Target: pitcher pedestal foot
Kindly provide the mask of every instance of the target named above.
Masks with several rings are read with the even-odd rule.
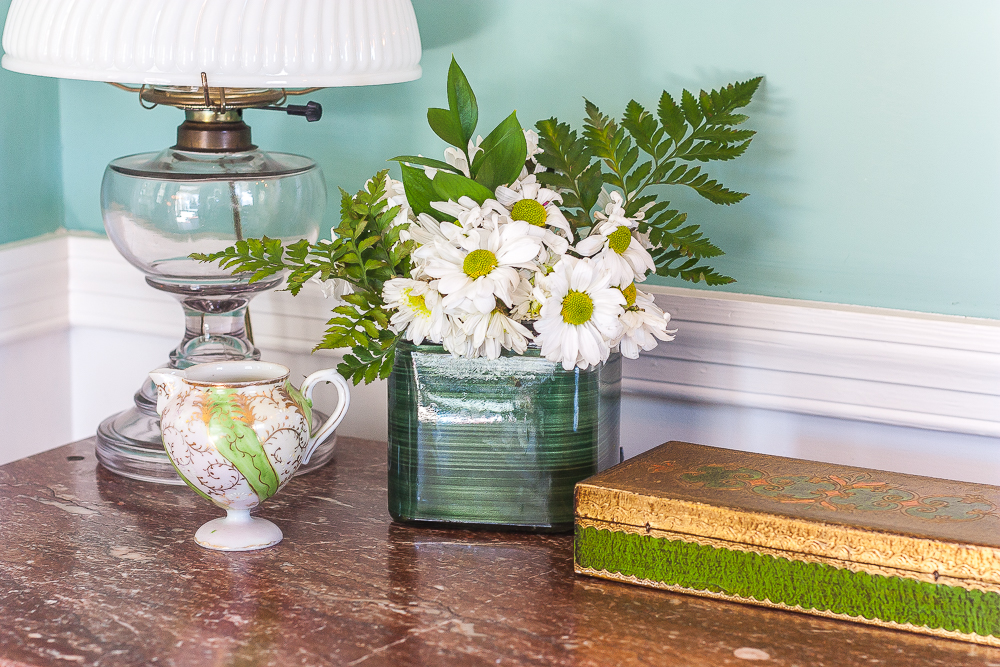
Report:
[[[282,532],[273,522],[257,517],[251,517],[248,510],[227,510],[227,516],[209,521],[200,527],[195,535],[195,542],[205,548],[223,551],[247,551],[261,549],[278,544],[283,538]]]

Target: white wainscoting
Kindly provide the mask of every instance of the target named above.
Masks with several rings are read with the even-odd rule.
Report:
[[[629,393],[759,408],[996,437],[1000,437],[1000,321],[927,314],[684,289],[649,286],[661,306],[671,314],[678,331],[676,339],[627,364],[624,390]],[[138,271],[127,264],[105,239],[67,237],[70,279],[69,320],[75,324],[154,334],[181,335],[181,320],[175,300],[146,286]],[[295,298],[284,292],[265,293],[254,300],[251,308],[256,339],[262,347],[289,352],[308,352],[321,337],[331,305],[315,287]]]
[[[1000,321],[974,319],[683,289],[649,287],[678,328],[677,339],[626,365],[624,441],[635,441],[639,451],[668,437],[689,437],[709,444],[763,450],[771,432],[781,441],[772,413],[808,415],[809,442],[823,441],[818,434],[835,427],[833,418],[921,429],[893,444],[893,451],[905,452],[908,442],[925,442],[924,450],[934,450],[932,430],[965,435],[970,452],[986,451],[1000,435]],[[139,335],[150,341],[179,340],[183,328],[177,301],[147,286],[139,271],[128,265],[105,238],[62,234],[0,249],[0,343],[73,327],[83,339],[100,330]],[[253,301],[252,314],[257,344],[272,358],[304,374],[314,367],[336,364],[337,355],[328,351],[308,355],[324,329],[330,306],[318,289],[307,288],[298,298],[282,292],[265,293]],[[358,390],[363,400],[354,402],[344,433],[384,435],[384,389],[379,385]],[[837,455],[822,455],[821,447],[804,451],[775,444],[773,452],[831,460]],[[738,423],[753,425],[753,441],[732,442]],[[979,454],[970,453],[958,474],[968,479]],[[93,428],[81,418],[73,431]],[[82,408],[78,399],[74,413],[104,412]],[[124,387],[115,404],[128,405]],[[656,425],[671,420],[671,430]],[[715,406],[710,414],[698,406]]]
[[[946,316],[699,291],[657,288],[657,303],[672,314],[678,330],[675,342],[657,347],[645,361],[630,366],[628,388],[631,392],[988,436],[1000,437],[1000,321]]]
[[[0,344],[42,334],[69,326],[68,267],[68,236],[60,233],[0,246]]]

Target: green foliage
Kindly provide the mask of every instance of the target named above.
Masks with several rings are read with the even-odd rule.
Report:
[[[478,105],[474,94],[464,74],[453,56],[449,70],[447,83],[448,109],[432,108],[428,110],[427,118],[431,129],[443,140],[465,151],[469,140],[473,137],[478,120]]]
[[[397,156],[391,161],[398,161],[403,164],[400,166],[413,165],[418,165],[425,166],[452,172],[458,174],[462,173],[460,170],[444,161],[422,156],[413,156],[408,155],[404,156]]]
[[[535,157],[541,165],[551,170],[537,173],[536,177],[539,182],[551,188],[562,190],[563,204],[567,218],[577,232],[584,231],[592,225],[590,214],[600,194],[602,185],[601,164],[593,161],[593,155],[585,140],[566,124],[552,118],[538,122],[536,126],[539,131],[539,147],[544,151]]]
[[[478,122],[478,107],[475,95],[466,77],[453,56],[449,69],[447,83],[447,92],[449,104],[449,111],[453,113],[458,122],[462,135],[462,140],[466,145],[473,136]]]
[[[480,204],[494,196],[493,192],[475,181],[453,173],[442,171],[438,171],[432,180],[432,184],[438,201],[456,201],[466,195]]]
[[[470,176],[466,176],[459,170],[443,161],[419,156],[398,156],[391,159],[402,164],[404,187],[408,200],[416,213],[426,213],[441,221],[454,219],[430,206],[431,201],[457,200],[460,196],[468,196],[480,203],[493,196],[497,186],[510,184],[517,178],[526,161],[527,147],[522,128],[514,111],[486,136],[473,159],[469,153],[469,143],[474,135],[478,120],[478,109],[475,94],[453,56],[449,70],[447,88],[449,109],[433,108],[428,110],[428,122],[432,130],[442,139],[462,151],[469,165]],[[432,182],[423,171],[408,165],[432,167],[439,170]]]
[[[658,201],[654,186],[685,186],[714,203],[727,205],[739,202],[748,195],[730,190],[703,171],[703,163],[735,159],[745,152],[755,132],[738,128],[748,117],[736,112],[750,102],[762,79],[758,78],[696,95],[684,90],[678,103],[664,90],[654,115],[634,100],[629,102],[619,123],[588,100],[582,134],[555,118],[539,121],[539,164],[548,169],[535,174],[540,183],[560,192],[564,211],[577,239],[586,237],[595,221],[592,215],[605,184],[623,192],[626,215],[641,219],[639,231],[649,235],[657,274],[716,285],[734,281],[702,262],[722,254],[683,213],[670,207],[670,201]],[[294,296],[308,280],[345,280],[353,289],[333,311],[325,336],[316,349],[349,349],[337,370],[356,384],[390,375],[400,334],[393,333],[382,294],[385,281],[410,275],[413,240],[399,240],[409,223],[395,224],[400,208],[390,206],[387,197],[388,171],[382,171],[353,196],[341,189],[341,219],[330,241],[289,243],[267,238],[242,240],[220,252],[192,257],[246,275],[251,283],[281,275]],[[479,119],[476,95],[453,57],[447,79],[448,108],[428,109],[428,122],[435,134],[465,154],[470,175],[442,160],[410,155],[397,156],[408,203],[415,214],[425,213],[442,222],[455,219],[433,207],[432,202],[455,201],[467,196],[480,204],[495,196],[496,188],[514,182],[526,165],[527,144],[515,111],[508,116],[483,139],[471,158],[469,150]],[[430,178],[423,168],[436,169]]]
[[[480,146],[481,150],[474,159],[470,170],[476,182],[481,184],[492,193],[498,186],[512,183],[519,175],[526,160],[527,148],[523,130],[516,117],[516,111],[512,113],[496,127],[485,139]]]
[[[585,101],[586,116],[582,138],[554,117],[536,124],[544,154],[537,159],[555,173],[538,174],[538,179],[546,185],[565,189],[564,204],[573,210],[568,217],[578,231],[588,224],[602,182],[623,192],[626,213],[630,217],[643,213],[639,231],[650,234],[657,274],[716,285],[734,281],[699,261],[724,254],[705,238],[698,225],[686,224],[687,215],[671,208],[669,201],[657,201],[657,196],[648,189],[654,186],[684,185],[715,204],[730,205],[741,201],[748,195],[730,190],[709,176],[698,163],[733,160],[746,152],[755,131],[736,128],[749,118],[735,112],[749,104],[763,77],[758,77],[745,82],[731,84],[718,90],[701,91],[697,97],[685,89],[679,104],[664,90],[654,115],[633,99],[627,105],[620,123],[605,114],[589,100]]]
[[[337,279],[348,281],[354,292],[343,297],[345,304],[334,308],[326,334],[316,349],[351,348],[337,370],[355,383],[387,377],[391,369],[398,335],[389,330],[390,313],[386,310],[382,297],[384,283],[392,278],[409,275],[414,241],[401,241],[399,235],[409,224],[393,225],[400,207],[390,207],[386,199],[387,171],[381,171],[354,197],[341,189],[341,221],[334,230],[336,238],[311,244],[303,240],[285,246],[275,239],[248,239],[217,253],[192,255],[196,260],[216,262],[235,273],[252,272],[251,282],[288,271],[285,288],[297,295],[305,282],[314,277],[322,281]]]

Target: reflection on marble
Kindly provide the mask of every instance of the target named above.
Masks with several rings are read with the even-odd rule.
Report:
[[[1000,650],[601,581],[572,574],[572,537],[419,529],[391,523],[386,510],[385,443],[342,438],[332,464],[291,482],[259,513],[282,524],[286,540],[270,550],[232,554],[203,550],[192,541],[195,528],[218,511],[185,488],[150,485],[114,476],[95,466],[92,441],[84,441],[0,467],[0,665],[84,665],[120,667],[135,665],[366,665],[682,665],[694,667],[746,664],[747,658],[767,656],[761,665],[904,665],[914,667],[1000,664]]]

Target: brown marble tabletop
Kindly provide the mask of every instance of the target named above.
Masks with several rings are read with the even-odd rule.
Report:
[[[0,667],[51,665],[291,666],[296,665],[679,665],[872,666],[1000,666],[1000,650],[835,621],[652,590],[573,575],[570,537],[421,529],[392,523],[386,511],[385,443],[342,438],[332,464],[293,481],[258,511],[281,526],[286,539],[278,546],[258,552],[227,554],[200,549],[192,540],[194,529],[222,512],[186,489],[141,483],[114,476],[95,464],[92,441],[83,441],[0,467]]]

